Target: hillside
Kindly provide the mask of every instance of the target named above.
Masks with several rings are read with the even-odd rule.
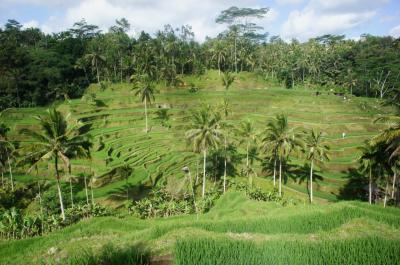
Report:
[[[63,264],[92,264],[90,258],[97,255],[108,245],[108,260],[121,261],[112,264],[147,264],[147,258],[151,256],[152,264],[169,264],[173,260],[178,264],[234,264],[237,260],[244,264],[259,264],[262,259],[264,263],[274,256],[274,264],[287,264],[287,259],[292,264],[338,264],[338,257],[342,264],[399,264],[400,221],[398,217],[400,213],[399,209],[387,209],[356,202],[342,202],[329,205],[313,205],[281,206],[275,203],[258,202],[249,200],[241,192],[230,192],[221,198],[209,213],[197,216],[193,215],[158,219],[142,220],[131,217],[121,219],[116,217],[93,218],[45,236],[9,242],[0,242],[0,253],[2,264],[25,264],[28,259],[31,263],[63,260]],[[131,263],[123,259],[128,248],[133,248],[130,253],[136,253],[143,258],[143,262]],[[352,253],[362,253],[355,260]]]
[[[73,160],[72,174],[94,171],[94,195],[97,200],[119,206],[119,199],[124,196],[123,186],[127,183],[113,173],[112,169],[123,164],[129,164],[135,169],[128,181],[132,188],[132,197],[140,196],[140,191],[160,181],[170,178],[174,179],[183,177],[182,167],[189,166],[192,172],[197,172],[197,162],[200,158],[189,149],[184,137],[187,122],[184,118],[194,109],[205,103],[217,106],[225,97],[231,106],[229,122],[236,126],[242,120],[249,119],[260,132],[265,128],[267,121],[277,114],[282,113],[287,114],[290,125],[300,131],[313,128],[323,131],[324,142],[330,146],[330,161],[316,172],[315,195],[324,200],[334,201],[341,197],[350,197],[346,191],[349,180],[358,176],[351,170],[356,164],[355,160],[360,152],[356,149],[366,140],[377,134],[384,124],[373,122],[383,112],[378,100],[348,96],[347,101],[327,91],[321,91],[322,95],[316,96],[316,90],[304,89],[300,87],[288,90],[265,81],[255,74],[249,73],[241,73],[230,90],[225,91],[220,84],[220,78],[217,71],[210,71],[207,75],[199,77],[184,77],[183,87],[172,89],[159,85],[159,94],[155,95],[156,99],[149,109],[149,122],[151,129],[147,135],[144,131],[144,108],[129,84],[109,84],[104,90],[96,85],[90,86],[83,98],[66,101],[57,105],[58,109],[85,123],[93,137],[94,144],[91,164],[86,160]],[[5,121],[12,129],[11,137],[24,142],[29,140],[15,133],[24,128],[37,128],[37,122],[33,117],[44,113],[47,108],[27,108],[25,109],[8,109],[3,114]],[[307,181],[308,171],[299,169],[305,162],[301,157],[292,157],[285,175],[285,192],[293,196],[307,193]],[[261,163],[256,161],[254,167],[257,174],[258,186],[271,188],[271,181],[272,172],[261,172]],[[163,126],[154,113],[161,108],[168,108],[170,128]],[[50,180],[54,179],[52,165],[42,164],[38,171],[39,175]],[[38,178],[21,172],[16,177],[16,181],[27,182]],[[189,86],[200,88],[197,93],[189,93]],[[239,152],[244,153],[244,147],[239,145]],[[82,198],[84,194],[82,189],[79,194]],[[239,169],[243,164],[237,164]]]

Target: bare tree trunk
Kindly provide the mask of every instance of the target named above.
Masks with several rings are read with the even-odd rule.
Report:
[[[385,193],[384,200],[384,207],[386,207],[388,194],[389,185],[389,181],[387,176],[386,183]]]
[[[199,184],[198,183],[199,171],[199,160],[197,157],[196,162],[196,176],[195,185]]]
[[[370,165],[369,180],[369,204],[372,204],[372,168]]]
[[[205,195],[206,181],[206,156],[207,152],[205,148],[203,151],[203,177],[202,196],[204,199]]]
[[[66,218],[65,217],[64,206],[62,196],[60,184],[60,178],[58,168],[58,159],[56,156],[55,161],[55,166],[57,182],[57,186],[59,198],[62,219],[65,221]]]
[[[395,192],[396,182],[397,173],[395,169],[394,172],[392,187],[391,198],[394,199]]]
[[[275,157],[274,162],[273,177],[273,184],[275,188],[276,185],[276,163],[277,161]]]
[[[227,157],[226,153],[227,143],[226,135],[225,134],[224,141],[225,156],[224,159],[224,172],[223,187],[223,191],[225,194],[226,190],[226,183],[227,167]]]
[[[145,128],[147,134],[148,131],[148,124],[147,109],[147,99],[145,96],[144,100],[145,108]]]
[[[91,189],[91,202],[93,206],[95,202],[94,201],[93,185],[93,177],[91,177],[90,187]]]
[[[84,179],[85,189],[86,197],[87,205],[89,205],[89,200],[88,193],[87,182],[86,175],[84,175]]]
[[[39,201],[41,216],[41,233],[43,236],[44,230],[44,223],[43,216],[44,218],[43,211],[42,201],[41,194],[40,184],[38,181],[38,193]]]
[[[218,65],[219,77],[221,75],[220,62],[220,56],[218,56]]]
[[[249,142],[247,143],[246,154],[246,177],[249,178]]]
[[[70,191],[71,203],[72,207],[74,207],[73,194],[72,180],[70,176],[69,183],[70,187]]]
[[[282,162],[280,157],[279,162],[279,195],[281,198],[282,194]]]
[[[14,185],[12,172],[10,160],[8,152],[7,153],[7,157],[9,169],[10,179],[11,183],[12,191],[14,191]]]
[[[311,160],[310,176],[310,201],[312,204],[313,200],[313,160]]]
[[[100,84],[100,80],[99,73],[98,63],[96,59],[95,66],[96,64],[96,68],[97,78],[98,84]]]

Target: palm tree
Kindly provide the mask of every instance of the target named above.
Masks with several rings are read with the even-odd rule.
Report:
[[[190,129],[186,133],[186,139],[192,144],[194,152],[203,152],[203,178],[202,197],[204,198],[205,194],[206,176],[206,162],[207,152],[210,148],[214,148],[218,146],[221,140],[222,135],[222,131],[220,129],[220,115],[216,115],[208,105],[199,110],[192,113],[191,120]]]
[[[314,163],[322,163],[329,160],[327,153],[330,148],[322,143],[322,133],[311,130],[306,136],[304,140],[304,150],[303,150],[306,155],[306,159],[310,162],[310,202],[313,203],[313,171]]]
[[[100,77],[99,66],[100,64],[105,62],[106,60],[105,56],[102,55],[98,52],[94,51],[94,52],[86,54],[85,57],[86,60],[90,62],[92,66],[96,71],[96,75],[98,84],[100,84]]]
[[[283,195],[282,194],[282,164],[283,160],[287,159],[293,150],[301,145],[299,141],[299,135],[295,133],[294,129],[289,128],[287,116],[280,114],[275,117],[276,118],[267,124],[267,136],[264,142],[271,145],[271,150],[273,150],[273,153],[276,153],[279,164],[279,196]]]
[[[376,158],[377,152],[375,146],[373,146],[370,142],[366,142],[364,146],[360,147],[361,154],[357,159],[360,165],[360,171],[364,173],[368,172],[368,176],[369,182],[368,180],[369,194],[369,204],[372,204],[372,173],[373,169],[376,165]]]
[[[247,121],[242,121],[235,130],[236,135],[239,136],[239,140],[240,144],[246,144],[246,175],[249,181],[250,186],[252,182],[252,181],[249,177],[249,151],[250,145],[256,141],[257,134],[253,125],[249,120],[245,120]]]
[[[78,122],[74,125],[68,124],[67,120],[60,112],[55,109],[49,109],[46,116],[37,116],[41,128],[41,132],[37,132],[29,129],[22,129],[20,133],[31,137],[33,141],[31,150],[34,150],[26,153],[26,159],[37,159],[29,170],[30,170],[42,161],[48,161],[53,159],[55,168],[58,193],[62,218],[65,221],[65,215],[60,183],[60,178],[59,161],[62,161],[66,168],[70,168],[70,158],[89,156],[89,149],[91,144],[87,136],[81,134],[80,128],[83,126]]]
[[[225,90],[228,90],[231,85],[232,85],[235,80],[235,76],[233,75],[229,72],[224,72],[222,78],[221,77],[222,81],[222,82],[225,88]]]
[[[217,58],[217,62],[219,75],[221,75],[221,62],[226,60],[226,53],[225,48],[221,41],[217,41],[215,44],[215,47],[212,48],[211,51],[213,54],[211,60],[213,60],[216,58]]]
[[[230,106],[228,100],[226,99],[224,99],[222,103],[221,103],[219,107],[222,112],[224,116],[224,123],[222,123],[222,127],[224,128],[224,169],[223,184],[223,188],[224,194],[226,191],[226,187],[227,167],[227,140],[228,130],[230,127],[227,122],[227,118],[229,114],[230,110]]]
[[[11,163],[13,155],[13,153],[15,150],[14,144],[10,141],[8,140],[7,135],[7,134],[10,129],[4,123],[0,123],[0,158],[2,166],[2,168],[5,167],[6,162],[8,165],[9,172],[11,184],[12,191],[14,191],[14,186],[12,170]],[[3,173],[3,169],[2,171],[2,181],[4,187]]]
[[[151,81],[147,77],[143,78],[144,82],[141,82],[141,88],[139,88],[135,94],[135,95],[140,97],[141,102],[144,102],[145,110],[145,131],[147,134],[148,130],[148,122],[147,107],[147,103],[148,101],[150,105],[152,100],[154,101],[155,99],[154,94],[155,90],[153,85]]]

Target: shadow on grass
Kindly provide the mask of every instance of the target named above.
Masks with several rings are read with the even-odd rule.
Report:
[[[138,244],[128,247],[123,248],[117,247],[111,244],[107,244],[99,251],[101,252],[95,254],[92,249],[85,249],[71,255],[62,261],[61,265],[62,264],[69,265],[146,265],[150,264],[150,254],[147,248],[140,244]],[[47,262],[42,262],[42,264],[60,264],[54,261],[45,261]]]
[[[368,180],[354,168],[351,168],[345,172],[343,172],[347,174],[346,178],[348,179],[347,183],[340,189],[339,195],[339,199],[346,200],[352,200],[356,199],[361,200],[367,200],[367,195]]]

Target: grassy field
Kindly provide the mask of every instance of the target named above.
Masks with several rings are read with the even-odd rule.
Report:
[[[82,99],[76,99],[58,104],[58,109],[87,124],[94,139],[93,158],[92,162],[81,160],[73,160],[73,174],[94,171],[95,198],[105,202],[118,198],[125,182],[110,173],[112,168],[126,163],[134,167],[133,176],[128,180],[131,186],[149,186],[152,179],[182,178],[181,167],[190,166],[192,173],[196,171],[198,156],[187,147],[184,136],[186,122],[183,118],[202,103],[217,105],[226,97],[231,104],[230,122],[235,125],[242,120],[249,119],[259,131],[263,131],[268,120],[281,112],[288,115],[290,125],[301,130],[314,128],[323,131],[325,141],[331,148],[330,156],[331,160],[316,172],[315,195],[322,200],[335,201],[351,175],[348,171],[354,166],[358,152],[357,148],[383,128],[383,124],[372,122],[383,111],[376,99],[350,97],[346,100],[325,92],[320,96],[315,96],[315,91],[308,89],[287,90],[275,84],[267,83],[254,74],[242,73],[229,91],[224,91],[220,84],[220,80],[216,71],[201,77],[185,77],[185,85],[193,84],[201,90],[197,93],[189,93],[187,88],[168,89],[160,87],[160,93],[155,95],[156,100],[149,109],[151,131],[147,135],[144,131],[144,111],[143,106],[134,95],[129,84],[111,84],[102,92],[97,85],[92,85]],[[38,128],[34,115],[43,114],[47,108],[32,108],[30,109],[10,109],[4,112],[3,117],[12,130],[12,137],[23,142],[30,141],[17,134],[18,130],[25,127]],[[300,172],[285,174],[285,193],[298,197],[300,193],[307,193],[306,182],[308,171]],[[169,107],[171,129],[162,126],[159,120],[155,119],[155,111],[162,107]],[[39,171],[40,178],[53,179],[52,164],[43,164]],[[27,182],[38,177],[26,175],[22,170],[16,177],[17,181]],[[262,173],[260,165],[256,163],[255,167],[260,179],[271,179],[271,174]],[[302,166],[304,162],[303,158],[293,157],[290,163],[293,167]],[[95,92],[95,100],[86,100]],[[78,196],[85,196],[82,190]],[[342,133],[347,134],[343,139]],[[239,151],[244,152],[240,146]]]
[[[208,214],[180,216],[160,219],[141,220],[133,217],[122,218],[112,217],[92,218],[42,237],[11,241],[0,242],[0,264],[50,263],[58,260],[65,264],[97,264],[89,262],[96,256],[115,260],[115,264],[148,264],[150,258],[153,264],[320,264],[400,264],[400,226],[399,209],[373,206],[358,202],[342,202],[325,205],[310,205],[282,206],[276,203],[250,201],[242,192],[229,192],[218,200],[216,205]],[[121,259],[128,256],[136,261],[131,263]],[[164,259],[165,263],[156,263]]]

